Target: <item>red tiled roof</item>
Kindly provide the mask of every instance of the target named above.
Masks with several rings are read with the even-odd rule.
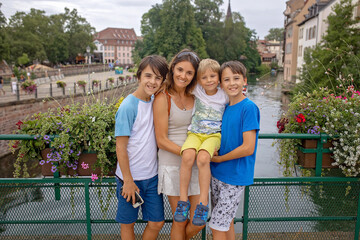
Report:
[[[119,41],[130,41],[134,42],[138,39],[134,30],[135,29],[115,28],[108,28],[96,33],[94,36],[94,40],[98,40],[103,44],[106,39],[108,46],[109,44],[114,45],[119,45]],[[125,44],[120,44],[123,45]]]

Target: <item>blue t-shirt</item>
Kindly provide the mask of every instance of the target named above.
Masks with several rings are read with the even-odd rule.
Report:
[[[153,98],[148,102],[143,101],[130,94],[122,102],[115,116],[115,136],[129,136],[129,139],[127,147],[127,152],[129,160],[130,171],[134,180],[142,180],[149,179],[157,175],[157,148],[154,129],[153,118]],[[123,176],[118,163],[117,166],[116,175],[123,179]]]
[[[256,130],[256,140],[254,152],[252,155],[219,163],[210,162],[212,176],[221,181],[228,184],[235,185],[245,186],[253,184],[255,160],[256,156],[257,144],[260,121],[260,113],[258,108],[255,103],[246,98],[243,101],[231,106],[227,105],[222,119],[221,138],[221,146],[219,151],[219,155],[225,155],[243,144],[243,132],[252,130]]]

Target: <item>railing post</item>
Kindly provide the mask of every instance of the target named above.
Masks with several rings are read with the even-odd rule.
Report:
[[[85,187],[85,199],[86,215],[87,233],[87,239],[90,240],[91,240],[92,235],[91,226],[90,206],[90,201],[89,186],[89,182],[86,182],[84,183]]]
[[[247,240],[248,221],[248,217],[249,199],[249,186],[245,186],[244,201],[243,218],[243,234],[242,238],[243,240]]]
[[[323,144],[327,142],[327,137],[321,135],[317,142],[316,157],[316,161],[315,176],[320,177],[321,175],[322,169],[323,151]]]
[[[359,238],[360,221],[360,192],[358,195],[358,204],[357,211],[356,222],[355,227],[354,240],[358,240]]]
[[[17,83],[16,91],[17,101],[21,100],[20,99],[20,85],[21,84]]]
[[[202,230],[202,234],[201,238],[202,240],[206,240],[206,224],[205,226]]]
[[[76,83],[74,81],[74,95],[76,95]]]
[[[53,97],[52,84],[51,82],[50,85],[50,97]]]

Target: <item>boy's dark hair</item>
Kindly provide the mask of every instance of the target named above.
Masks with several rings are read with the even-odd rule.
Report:
[[[237,61],[229,61],[224,63],[223,63],[220,68],[220,80],[221,82],[221,77],[223,72],[225,68],[230,68],[230,69],[233,73],[242,75],[245,79],[246,75],[246,68],[241,62]]]
[[[168,67],[168,65],[165,58],[161,56],[157,55],[151,55],[142,59],[139,65],[136,75],[138,79],[140,79],[142,71],[148,66],[150,66],[150,67],[155,74],[162,77],[162,81],[164,81],[169,70]]]
[[[175,55],[170,63],[169,70],[166,81],[166,90],[168,91],[174,88],[174,82],[173,78],[174,70],[175,65],[183,61],[187,61],[191,63],[195,70],[195,74],[193,80],[186,88],[185,90],[185,94],[189,95],[196,84],[196,80],[197,76],[197,72],[198,66],[200,62],[200,59],[197,54],[189,49],[184,49],[179,52],[179,53]]]

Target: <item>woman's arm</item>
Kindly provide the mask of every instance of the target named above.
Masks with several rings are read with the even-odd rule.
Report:
[[[249,131],[243,132],[243,144],[230,152],[224,155],[220,156],[215,156],[210,160],[213,162],[218,162],[218,163],[235,159],[252,155],[255,149],[256,137],[256,130],[253,130]]]
[[[168,105],[167,96],[163,93],[159,93],[155,98],[153,105],[153,110],[154,122],[155,132],[157,144],[159,148],[177,155],[180,155],[181,147],[176,144],[168,138],[168,122],[169,118],[168,111]]]

